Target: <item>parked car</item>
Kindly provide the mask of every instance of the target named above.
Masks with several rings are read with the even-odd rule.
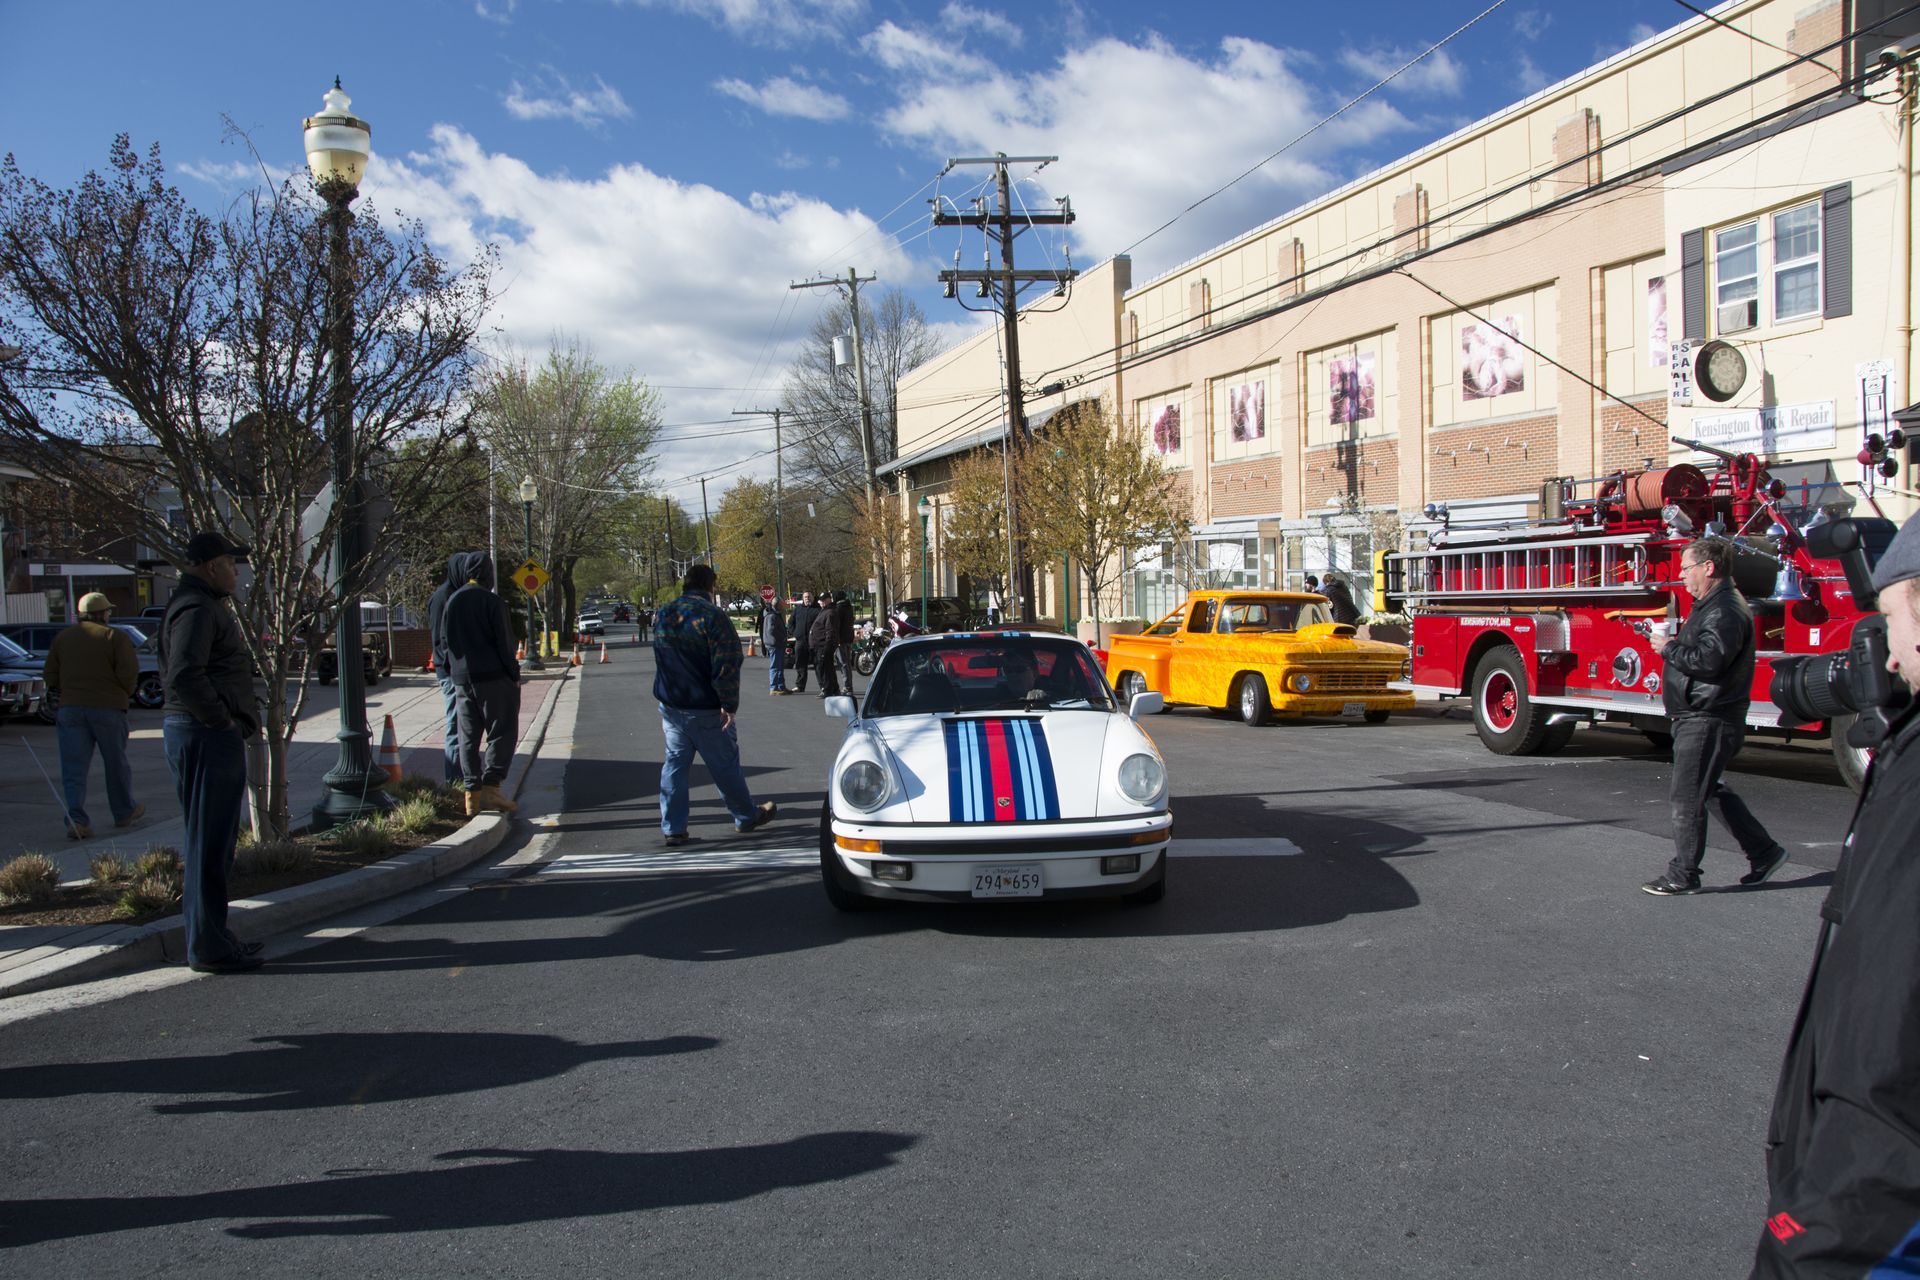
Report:
[[[164,683],[156,639],[135,625],[117,622],[110,624],[129,636],[135,646],[139,669],[134,704],[145,709],[159,709],[164,703]],[[54,638],[68,625],[56,623],[0,623],[0,635],[10,639],[44,664]],[[57,690],[48,689],[42,699],[43,718],[51,723],[58,706]]]
[[[42,712],[45,689],[43,674],[44,661],[33,656],[20,646],[0,635],[0,715],[9,716],[36,715],[48,723],[52,722],[52,714]]]
[[[369,688],[376,686],[384,675],[392,674],[392,662],[383,645],[372,641],[363,633],[361,649],[364,685]],[[315,656],[315,677],[321,685],[330,685],[339,678],[339,655],[334,636],[330,632],[325,645]]]
[[[605,623],[600,613],[596,611],[587,611],[578,615],[575,630],[582,635],[603,635],[605,631]]]
[[[988,635],[928,635],[897,640],[886,652],[858,708],[851,697],[828,698],[827,711],[852,721],[831,771],[820,821],[821,874],[825,895],[839,910],[861,910],[877,899],[924,901],[1110,896],[1134,903],[1155,903],[1165,894],[1171,824],[1165,763],[1134,718],[1159,709],[1162,699],[1150,693],[1125,706],[1114,696],[1088,647],[1069,637],[1007,632]]]
[[[1111,636],[1105,672],[1125,698],[1148,691],[1161,692],[1168,703],[1194,704],[1237,714],[1248,725],[1262,725],[1275,716],[1328,715],[1362,716],[1369,723],[1384,722],[1394,710],[1412,710],[1415,698],[1409,689],[1391,687],[1403,679],[1410,651],[1403,645],[1356,639],[1353,625],[1332,622],[1327,598],[1305,592],[1201,591],[1141,634]]]

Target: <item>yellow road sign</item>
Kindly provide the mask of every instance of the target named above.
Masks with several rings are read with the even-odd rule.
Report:
[[[530,594],[538,592],[550,579],[550,575],[535,561],[530,558],[514,570],[511,576],[514,582],[524,591]]]

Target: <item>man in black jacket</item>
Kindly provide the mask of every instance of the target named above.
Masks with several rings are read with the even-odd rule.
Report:
[[[815,602],[815,595],[811,590],[803,593],[801,602],[794,607],[790,626],[795,648],[795,692],[804,692],[812,658],[810,635],[811,628],[820,611]]]
[[[1786,859],[1786,853],[1721,778],[1743,743],[1755,665],[1755,633],[1750,607],[1730,580],[1731,544],[1715,537],[1689,543],[1681,556],[1681,583],[1697,602],[1675,637],[1656,630],[1649,644],[1663,659],[1663,706],[1672,725],[1673,763],[1669,797],[1676,852],[1664,874],[1642,886],[1644,892],[1660,896],[1690,895],[1700,889],[1708,810],[1735,836],[1750,863],[1742,885],[1762,884]]]
[[[447,602],[465,582],[459,571],[468,552],[449,555],[446,579],[431,595],[427,608],[427,623],[436,677],[443,697],[444,724],[443,739],[443,759],[444,781],[452,783],[464,777],[459,747],[457,691],[451,673],[451,659],[442,642],[441,622]]]
[[[858,696],[854,684],[853,648],[855,636],[854,613],[849,595],[844,589],[835,593],[833,606],[834,632],[837,654],[845,683],[844,692],[850,696]]]
[[[228,602],[237,585],[237,561],[245,561],[249,550],[214,533],[195,533],[187,543],[186,565],[162,622],[159,643],[164,672],[163,743],[185,819],[182,902],[188,965],[198,972],[233,973],[260,967],[259,945],[244,943],[227,928],[229,879],[246,789],[246,741],[259,733],[260,720],[244,633]]]
[[[433,641],[445,649],[457,696],[459,740],[468,816],[489,810],[511,813],[518,807],[499,790],[506,779],[517,741],[520,672],[506,606],[494,591],[495,571],[491,557],[482,551],[463,554],[455,568],[464,584],[449,598]]]
[[[820,697],[824,698],[838,695],[841,691],[837,675],[837,644],[835,614],[830,602],[825,602],[817,613],[809,627],[809,644],[821,686]]]
[[[1779,1079],[1767,1140],[1769,1204],[1751,1275],[1757,1280],[1785,1277],[1897,1276],[1920,1273],[1920,1066],[1920,928],[1920,862],[1913,833],[1920,829],[1920,701],[1911,697],[1920,691],[1920,516],[1909,518],[1875,568],[1873,579],[1886,622],[1890,669],[1910,695],[1872,761],[1826,903],[1815,956]]]

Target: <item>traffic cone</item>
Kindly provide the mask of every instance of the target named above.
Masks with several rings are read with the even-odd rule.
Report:
[[[436,672],[436,666],[434,657],[430,650],[428,661],[425,668],[427,673],[431,674]]]
[[[610,662],[610,659],[607,647],[603,644],[599,646],[600,656],[598,660],[600,664],[606,664]]]
[[[394,723],[392,715],[388,714],[384,718],[381,742],[378,753],[377,762],[386,774],[386,785],[392,786],[398,783],[402,776],[402,768]]]
[[[523,641],[518,647],[516,658],[517,661],[525,661],[526,657],[526,646]]]
[[[577,667],[584,665],[578,646],[573,647],[570,665]]]

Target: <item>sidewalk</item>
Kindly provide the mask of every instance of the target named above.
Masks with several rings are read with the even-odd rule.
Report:
[[[23,735],[58,779],[51,727],[13,722],[0,731],[43,799],[36,805],[17,768],[0,785],[0,820],[13,824],[0,858],[31,847],[56,857],[66,878],[86,879],[88,854],[111,848],[136,855],[151,844],[179,845],[185,829],[159,743],[159,713],[135,713],[133,760],[136,798],[148,805],[147,817],[131,830],[115,831],[80,844],[63,839],[61,811],[21,744]],[[349,872],[232,904],[234,925],[251,936],[263,936],[406,891],[466,866],[497,847],[511,826],[507,815],[487,814],[473,819],[446,840]],[[0,926],[0,999],[184,958],[179,915],[142,925]],[[404,770],[439,780],[443,773],[443,712],[438,684],[430,675],[398,674],[368,693],[368,714],[377,747],[384,716],[393,714]],[[311,697],[290,754],[296,826],[325,789],[320,780],[336,756],[337,703],[329,696],[322,711]],[[551,665],[523,685],[518,744],[505,791],[518,794],[565,690],[579,688],[566,665]],[[87,803],[97,823],[105,813],[103,782],[97,760]],[[34,835],[51,831],[59,847]]]

